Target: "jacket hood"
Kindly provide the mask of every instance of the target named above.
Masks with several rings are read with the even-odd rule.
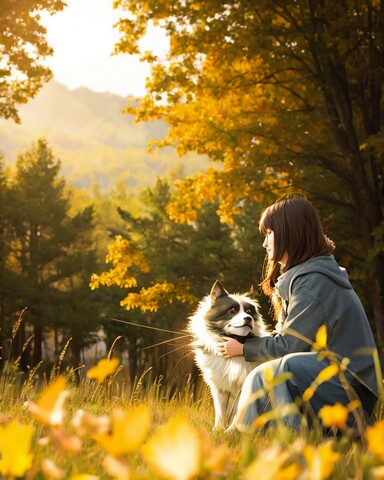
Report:
[[[279,276],[276,284],[276,288],[280,296],[285,299],[288,299],[289,289],[293,280],[299,276],[308,274],[309,273],[321,273],[329,278],[338,285],[347,289],[352,289],[352,286],[349,280],[346,270],[338,265],[333,255],[328,256],[322,256],[313,258],[302,264],[296,266]]]

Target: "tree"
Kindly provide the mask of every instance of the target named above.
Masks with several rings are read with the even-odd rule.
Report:
[[[44,11],[53,14],[63,9],[66,4],[61,0],[26,0],[22,1],[14,0],[2,0],[0,6],[0,117],[11,118],[16,122],[20,121],[17,111],[17,105],[28,102],[28,99],[34,97],[44,82],[48,81],[52,75],[51,71],[43,62],[46,57],[52,54],[52,50],[46,42],[46,29],[40,22],[40,12]]]
[[[130,375],[132,380],[137,376],[140,368],[147,368],[149,364],[168,377],[178,363],[178,356],[168,357],[170,346],[162,343],[164,336],[159,330],[177,331],[184,335],[188,316],[202,297],[208,294],[215,280],[220,278],[230,291],[246,291],[259,283],[261,266],[264,256],[261,238],[255,240],[256,229],[248,230],[249,224],[258,220],[257,207],[250,212],[242,212],[237,218],[238,223],[233,227],[221,222],[216,212],[218,204],[205,202],[198,214],[194,224],[178,224],[170,220],[166,210],[172,193],[167,181],[158,179],[155,188],[144,191],[143,201],[144,207],[139,216],[120,209],[120,214],[126,225],[125,232],[116,238],[114,244],[110,246],[107,260],[112,265],[110,269],[92,277],[92,285],[94,289],[102,285],[119,287],[123,290],[121,303],[129,312],[129,321],[136,324],[155,327],[153,331],[132,326],[117,331],[116,325],[105,327],[116,336],[118,332],[125,337],[129,358]],[[179,341],[184,345],[181,351],[183,356],[188,348],[189,338],[185,337]],[[156,349],[142,349],[151,345],[157,345]],[[247,257],[242,249],[247,242]],[[173,338],[168,332],[164,339]],[[183,362],[184,367],[192,364]],[[249,234],[253,240],[248,241]]]
[[[384,138],[382,134],[384,59],[384,10],[382,0],[352,1],[276,0],[220,2],[186,1],[164,2],[116,0],[115,5],[129,11],[130,15],[120,21],[121,40],[116,49],[120,52],[138,53],[138,42],[152,22],[165,28],[170,38],[170,50],[165,62],[147,53],[143,57],[153,65],[145,96],[138,107],[128,109],[139,121],[164,117],[170,126],[167,136],[158,145],[176,145],[180,153],[192,150],[209,155],[211,159],[224,165],[219,169],[210,169],[204,177],[189,179],[180,185],[180,195],[176,197],[173,212],[175,218],[190,220],[191,211],[200,205],[204,198],[216,196],[221,199],[222,218],[227,219],[250,199],[263,200],[265,179],[278,185],[282,178],[291,187],[304,189],[317,204],[333,210],[334,232],[346,217],[352,221],[352,245],[361,245],[353,254],[351,263],[358,261],[366,278],[365,286],[372,294],[367,308],[373,312],[374,325],[379,343],[384,342],[384,241],[384,183]],[[186,194],[192,194],[192,201],[186,200]]]
[[[86,341],[85,332],[90,329],[89,323],[96,327],[99,320],[90,306],[84,306],[84,302],[77,303],[73,300],[84,294],[85,287],[88,283],[89,270],[94,263],[94,254],[89,243],[92,226],[92,207],[87,207],[74,215],[70,215],[70,202],[65,192],[65,181],[59,177],[60,164],[44,140],[40,140],[31,149],[20,155],[17,160],[15,177],[12,185],[13,211],[11,219],[14,235],[11,255],[13,259],[14,270],[18,275],[18,292],[19,300],[28,310],[25,317],[33,326],[34,343],[32,364],[36,365],[41,361],[44,332],[47,328],[55,330],[64,328],[81,337],[80,348],[77,336],[74,342],[74,357],[78,359],[79,351]],[[78,317],[83,314],[81,324]]]

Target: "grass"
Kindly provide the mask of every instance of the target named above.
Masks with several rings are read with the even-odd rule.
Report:
[[[161,378],[153,378],[150,366],[132,386],[127,380],[125,368],[113,360],[111,353],[87,372],[67,369],[63,374],[63,353],[48,376],[41,378],[42,364],[23,376],[18,370],[18,362],[7,361],[0,375],[0,478],[96,480],[101,479],[153,479],[190,480],[194,479],[263,480],[323,480],[327,479],[360,480],[384,478],[384,438],[383,401],[379,401],[376,410],[376,422],[364,430],[356,440],[352,432],[344,429],[340,416],[344,411],[330,411],[324,421],[338,426],[339,435],[327,434],[319,426],[309,432],[304,428],[299,432],[293,432],[280,421],[281,411],[276,410],[276,425],[262,432],[212,432],[214,414],[211,399],[204,385],[197,390],[190,376],[186,377],[177,391],[171,391]],[[271,378],[270,383],[271,389],[278,380]]]

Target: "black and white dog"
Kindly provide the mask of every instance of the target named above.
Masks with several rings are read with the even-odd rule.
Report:
[[[217,344],[227,337],[232,337],[243,343],[247,337],[268,335],[268,331],[260,314],[257,302],[251,298],[250,294],[229,294],[218,280],[212,287],[211,292],[200,303],[196,311],[190,318],[188,327],[194,339],[192,345],[197,366],[201,371],[204,380],[209,387],[213,398],[215,413],[214,429],[220,429],[228,427],[231,423],[235,415],[239,393],[247,375],[257,364],[245,360],[243,356],[237,356],[228,358],[218,355]]]

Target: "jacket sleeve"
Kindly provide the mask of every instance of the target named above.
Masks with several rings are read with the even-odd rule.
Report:
[[[321,325],[325,323],[327,317],[322,300],[317,293],[311,287],[310,282],[306,281],[305,276],[296,278],[289,300],[287,316],[281,332],[277,335],[264,337],[256,337],[247,339],[244,345],[244,356],[247,361],[263,361],[273,358],[279,358],[290,353],[303,352],[311,350],[311,342],[314,342],[316,334]]]

